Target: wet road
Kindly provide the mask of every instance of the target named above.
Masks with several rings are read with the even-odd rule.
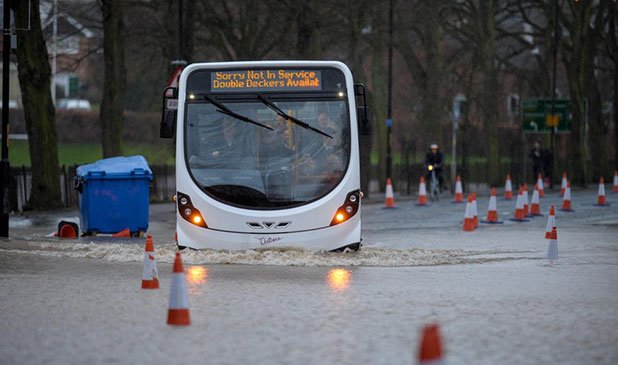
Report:
[[[397,211],[385,211],[378,205],[364,206],[366,247],[360,252],[342,255],[312,253],[295,250],[234,253],[186,251],[185,258],[192,322],[190,328],[172,328],[165,324],[174,245],[162,239],[156,246],[162,289],[151,291],[140,290],[142,246],[133,244],[67,243],[50,240],[0,241],[0,329],[0,356],[3,364],[169,363],[256,364],[414,364],[420,328],[428,322],[440,323],[448,364],[616,364],[618,357],[618,211],[615,207],[599,212],[582,200],[578,215],[558,215],[560,260],[550,264],[543,259],[547,244],[543,237],[545,217],[526,225],[506,224],[502,227],[484,227],[472,233],[461,232],[462,207],[445,201],[428,208],[413,207],[413,202],[402,202]],[[501,216],[510,213],[506,203],[499,201]],[[486,206],[486,201],[479,201],[479,210]]]

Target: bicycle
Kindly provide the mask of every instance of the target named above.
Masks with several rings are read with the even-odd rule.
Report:
[[[431,177],[429,183],[429,196],[431,201],[438,201],[439,199],[439,181],[436,175],[436,173],[435,169],[433,165],[428,165],[427,169],[431,172]]]

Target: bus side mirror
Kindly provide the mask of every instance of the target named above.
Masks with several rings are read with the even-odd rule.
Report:
[[[372,135],[372,116],[370,108],[367,106],[363,107],[358,107],[357,110],[358,126],[359,134],[365,136]]]
[[[355,89],[355,95],[357,98],[357,114],[358,130],[360,135],[368,136],[372,134],[372,122],[371,124],[372,117],[371,113],[366,101],[366,90],[363,84],[359,83],[354,85]]]
[[[178,99],[178,89],[173,87],[169,87],[164,90],[163,97],[163,106],[162,117],[160,127],[160,138],[173,138],[175,130],[176,121],[177,117]]]

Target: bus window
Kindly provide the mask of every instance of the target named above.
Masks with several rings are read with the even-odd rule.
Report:
[[[225,101],[225,107],[241,115],[258,121],[272,128],[267,129],[221,114],[212,103],[191,103],[187,105],[186,136],[188,166],[197,182],[207,193],[224,202],[251,208],[263,208],[292,206],[314,200],[328,193],[342,179],[349,161],[349,121],[341,111],[346,109],[344,101],[331,101],[275,102],[285,113],[320,131],[312,130],[286,119],[262,103]],[[326,113],[319,114],[317,110],[327,110],[340,113],[338,118],[328,117],[325,124]]]

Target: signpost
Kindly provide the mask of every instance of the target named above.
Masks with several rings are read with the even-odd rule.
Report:
[[[527,163],[527,147],[524,135],[528,133],[552,134],[550,150],[553,154],[554,140],[555,133],[570,133],[572,125],[572,108],[570,99],[555,99],[549,98],[538,98],[524,99],[522,103],[522,133],[524,170],[523,175],[526,179]],[[588,100],[584,98],[584,110],[583,121],[587,124]]]
[[[571,104],[569,99],[555,99],[555,112],[552,117],[552,98],[535,98],[533,99],[525,99],[522,104],[523,128],[524,132],[535,132],[550,133],[552,128],[556,126],[556,131],[561,132],[570,132],[572,123]],[[587,101],[585,107],[587,111]]]

